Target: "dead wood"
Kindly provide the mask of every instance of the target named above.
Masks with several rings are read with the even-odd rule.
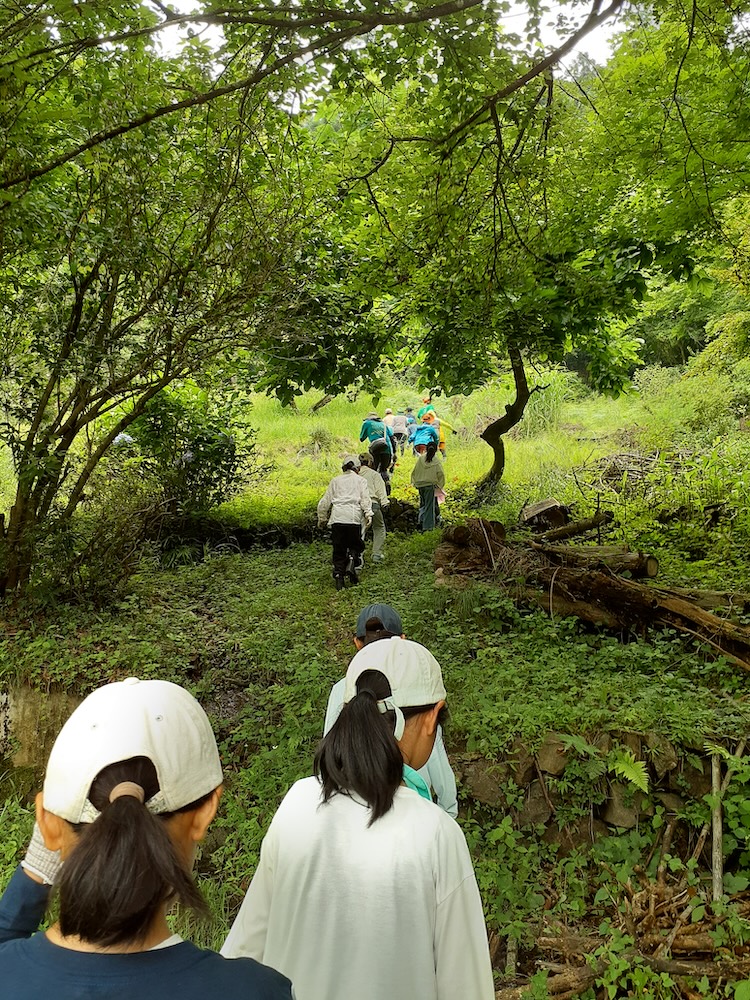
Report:
[[[702,590],[678,587],[659,587],[662,591],[676,597],[687,600],[706,610],[710,611],[719,608],[728,608],[743,612],[750,608],[750,595],[725,591]]]
[[[594,568],[598,565],[603,565],[616,573],[626,572],[633,578],[654,578],[658,575],[659,563],[656,557],[639,552],[630,552],[626,546],[602,546],[580,547],[544,544],[531,541],[530,546],[546,556],[553,562],[562,565]]]
[[[631,631],[643,631],[655,626],[671,627],[700,640],[745,669],[750,670],[750,628],[721,618],[673,589],[650,587],[631,578],[637,576],[653,577],[658,570],[658,562],[652,555],[628,552],[625,546],[569,546],[548,544],[552,531],[539,542],[510,544],[506,541],[504,527],[498,522],[474,517],[463,525],[448,527],[434,555],[435,566],[444,572],[482,576],[492,575],[496,581],[505,580],[511,587],[513,596],[536,604],[552,615],[573,615],[597,625]],[[609,515],[601,514],[584,522],[576,522],[577,528],[602,522]],[[617,570],[628,573],[630,580],[618,575]],[[576,526],[567,525],[565,531]]]
[[[546,532],[540,536],[543,541],[553,541],[584,534],[589,531],[601,526],[612,522],[614,518],[612,511],[603,511],[590,518],[572,522],[559,528],[556,528]]]
[[[586,616],[586,607],[604,608],[612,622],[623,628],[630,628],[660,625],[671,627],[698,638],[714,647],[720,653],[750,671],[750,629],[725,620],[686,601],[654,588],[601,571],[557,567],[540,569],[535,575],[535,581],[549,592],[556,590],[560,598],[578,603],[577,613],[586,620],[600,620],[600,614],[595,618]]]

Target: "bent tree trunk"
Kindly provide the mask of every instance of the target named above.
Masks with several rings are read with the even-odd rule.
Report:
[[[483,489],[491,488],[499,482],[504,472],[505,462],[505,450],[503,436],[522,419],[528,401],[533,391],[529,389],[522,357],[519,349],[510,347],[508,351],[513,374],[516,394],[513,402],[505,405],[505,415],[494,421],[479,436],[493,449],[493,462],[492,466],[480,484]]]

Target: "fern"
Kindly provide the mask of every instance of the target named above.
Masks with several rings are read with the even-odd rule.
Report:
[[[600,749],[594,746],[581,737],[575,734],[563,734],[561,737],[561,742],[566,750],[573,749],[580,757],[597,757],[600,753]]]
[[[644,793],[648,793],[648,787],[649,783],[647,767],[645,762],[641,760],[636,760],[632,750],[613,750],[610,755],[609,762],[610,769]]]

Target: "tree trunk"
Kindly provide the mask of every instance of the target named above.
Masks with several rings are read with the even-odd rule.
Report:
[[[315,403],[311,408],[311,413],[315,413],[330,403],[334,398],[334,396],[330,394],[325,394],[322,398]]]
[[[516,396],[514,402],[505,406],[505,415],[494,421],[479,436],[493,449],[493,464],[480,485],[484,489],[494,487],[500,480],[504,472],[505,462],[505,449],[502,436],[521,420],[531,394],[529,389],[521,353],[517,348],[509,348],[508,352],[513,372]]]

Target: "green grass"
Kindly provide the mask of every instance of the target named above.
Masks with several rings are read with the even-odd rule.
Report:
[[[220,508],[221,514],[243,525],[275,523],[286,525],[314,517],[314,508],[332,476],[337,475],[343,454],[365,450],[358,438],[362,420],[370,408],[382,413],[387,404],[396,410],[410,401],[417,411],[420,393],[409,394],[396,386],[377,403],[370,396],[360,395],[354,401],[340,396],[315,414],[310,411],[321,395],[313,392],[300,395],[293,410],[268,396],[252,396],[252,423],[257,432],[256,443],[260,462],[271,468],[264,480]],[[573,470],[605,454],[613,448],[612,435],[634,418],[639,409],[632,397],[616,401],[593,397],[581,400],[579,389],[568,401],[559,391],[554,420],[534,419],[534,424],[543,428],[533,436],[513,432],[506,441],[506,471],[503,483],[523,500],[534,490],[536,496],[559,492],[561,481]],[[446,490],[448,496],[447,517],[451,517],[451,491],[460,493],[482,479],[491,465],[492,452],[478,435],[491,420],[502,414],[512,388],[501,380],[466,397],[436,398],[435,407],[458,432],[447,435]],[[416,501],[416,492],[408,485],[414,458],[408,453],[398,461],[393,482],[396,497]],[[532,421],[534,410],[543,394],[533,395],[528,416]]]

